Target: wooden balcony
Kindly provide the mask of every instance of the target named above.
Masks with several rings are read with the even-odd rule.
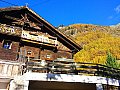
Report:
[[[1,38],[5,37],[3,38],[6,39],[10,39],[14,41],[14,39],[15,37],[17,41],[20,42],[20,41],[25,42],[23,43],[28,45],[32,44],[32,45],[37,47],[40,48],[40,46],[43,46],[45,49],[46,47],[50,49],[51,47],[52,51],[54,47],[55,49],[58,45],[57,41],[57,37],[54,37],[49,35],[45,33],[42,33],[42,32],[38,30],[34,30],[34,27],[32,31],[32,29],[27,30],[23,30],[22,27],[12,26],[4,24],[0,24],[0,30]]]
[[[39,44],[50,45],[55,46],[59,45],[57,43],[57,37],[53,37],[48,35],[46,35],[43,33],[39,33],[37,34],[36,32],[24,31],[23,29],[21,36],[23,41],[34,43]]]
[[[100,76],[109,78],[120,79],[120,69],[112,68],[113,67],[108,67],[104,65],[89,63],[81,63],[83,62],[76,63],[72,61],[61,60],[57,60],[51,61],[42,62],[42,60],[35,60],[37,61],[33,60],[35,61],[29,61],[27,64],[27,70],[33,72],[40,72],[38,73],[44,72],[56,74],[66,74],[79,75],[94,76]]]
[[[20,37],[22,32],[21,28],[19,27],[12,26],[4,24],[0,24],[0,33],[3,34],[9,35],[16,36]]]
[[[20,63],[16,62],[4,61],[0,61],[0,78],[10,78],[11,79],[15,77],[15,76],[22,75],[21,69],[22,70]]]

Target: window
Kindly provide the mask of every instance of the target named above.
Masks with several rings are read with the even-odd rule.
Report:
[[[27,51],[27,55],[31,55],[31,51]]]
[[[51,55],[46,55],[46,58],[49,59],[51,58]]]
[[[11,49],[12,42],[9,40],[4,40],[3,44],[3,48],[7,49]]]

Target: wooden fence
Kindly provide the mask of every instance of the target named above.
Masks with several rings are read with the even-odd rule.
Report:
[[[113,67],[108,67],[104,65],[99,64],[87,63],[78,62],[78,63],[73,62],[61,61],[49,61],[45,62],[44,66],[41,62],[42,61],[36,62],[29,61],[29,63],[28,61],[26,65],[27,69],[26,70],[34,72],[44,72],[64,74],[69,74],[82,75],[86,75],[99,76],[111,78],[120,79],[120,69],[112,68]]]

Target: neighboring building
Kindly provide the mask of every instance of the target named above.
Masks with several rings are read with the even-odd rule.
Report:
[[[77,75],[80,73],[76,69],[75,63],[73,61],[73,55],[82,49],[83,48],[62,33],[36,13],[29,8],[25,6],[20,6],[22,7],[16,7],[0,8],[0,90],[6,90],[6,88],[10,90],[36,90],[40,89],[45,90],[58,90],[56,89],[63,90],[89,90],[90,88],[93,90],[99,89],[97,88],[102,88],[102,84],[104,85],[108,85],[119,86],[119,80],[114,79],[110,79],[103,77],[89,76],[85,76]],[[65,67],[65,69],[62,68]]]

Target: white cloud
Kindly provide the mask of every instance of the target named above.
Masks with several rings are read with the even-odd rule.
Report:
[[[120,5],[118,5],[114,10],[118,13],[120,13]]]

